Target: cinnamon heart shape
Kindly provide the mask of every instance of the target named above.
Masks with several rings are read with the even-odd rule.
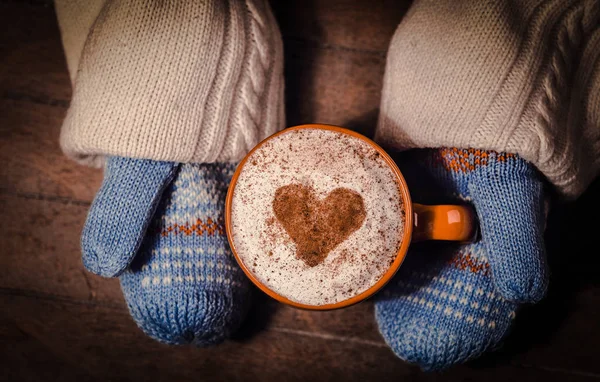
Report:
[[[297,257],[301,259],[309,266],[313,267],[323,262],[329,252],[345,240],[362,225],[366,216],[363,199],[359,193],[346,188],[338,188],[330,192],[324,200],[318,200],[313,189],[301,184],[290,184],[276,189],[273,205],[274,214],[297,246]]]

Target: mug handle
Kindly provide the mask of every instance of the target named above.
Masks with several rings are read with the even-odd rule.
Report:
[[[413,202],[414,222],[412,240],[413,242],[429,240],[438,240],[455,241],[467,243],[476,241],[478,234],[478,227],[475,210],[471,207],[466,205],[424,205]]]

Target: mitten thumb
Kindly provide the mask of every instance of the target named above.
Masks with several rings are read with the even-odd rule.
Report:
[[[122,273],[132,261],[140,246],[164,190],[171,182],[179,167],[178,163],[118,157],[109,157],[106,162],[104,181],[90,208],[81,239],[83,262],[86,269],[95,274],[106,277],[115,277]]]
[[[499,154],[495,154],[483,171],[477,172],[469,186],[474,205],[479,216],[483,243],[487,251],[495,285],[499,293],[506,299],[516,302],[536,302],[544,297],[547,287],[549,273],[547,267],[543,233],[545,225],[543,186],[539,173],[531,164],[511,154]]]

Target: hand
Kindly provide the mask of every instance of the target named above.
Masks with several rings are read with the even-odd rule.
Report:
[[[476,209],[482,235],[478,242],[466,245],[451,243],[429,243],[413,244],[405,262],[396,276],[376,300],[376,316],[381,332],[388,343],[400,358],[420,364],[424,369],[438,369],[471,359],[498,345],[509,330],[519,303],[539,301],[545,294],[548,278],[543,239],[545,221],[542,178],[534,168],[516,155],[475,150],[445,149],[411,150],[400,155],[399,165],[406,179],[414,202],[426,204],[471,203]]]
[[[173,344],[193,343],[202,346],[220,342],[226,338],[239,326],[248,308],[250,288],[248,281],[235,262],[228,245],[223,224],[225,197],[235,164],[182,164],[116,157],[108,157],[106,164],[104,181],[91,207],[82,235],[83,263],[89,271],[105,277],[120,276],[121,285],[131,313],[140,328],[152,337],[162,342]]]
[[[427,204],[456,203],[471,203],[477,212],[481,231],[481,241],[489,262],[492,278],[497,290],[505,299],[516,302],[538,302],[545,294],[548,281],[548,273],[543,235],[545,227],[544,189],[541,176],[532,165],[513,154],[489,152],[481,150],[442,149],[419,151],[405,154],[402,170],[405,176],[414,201]]]

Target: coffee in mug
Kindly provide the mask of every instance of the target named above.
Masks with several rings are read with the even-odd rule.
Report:
[[[412,205],[405,181],[392,159],[376,144],[360,134],[339,127],[322,125],[304,125],[279,132],[260,143],[240,163],[231,183],[226,202],[226,228],[232,251],[243,270],[258,287],[280,301],[299,307],[313,309],[329,309],[350,305],[372,295],[388,281],[401,264],[414,231],[423,238],[460,240],[472,236],[472,227],[465,220],[473,220],[469,210],[461,206],[429,206]],[[423,210],[421,226],[415,228],[412,214]],[[451,223],[442,217],[444,208],[456,213]]]
[[[235,185],[231,209],[232,238],[237,255],[246,268],[263,284],[277,293],[300,304],[317,305],[334,304],[359,295],[377,282],[390,267],[400,247],[404,226],[404,206],[397,178],[378,151],[362,140],[336,131],[316,129],[290,130],[264,143],[248,157]]]

